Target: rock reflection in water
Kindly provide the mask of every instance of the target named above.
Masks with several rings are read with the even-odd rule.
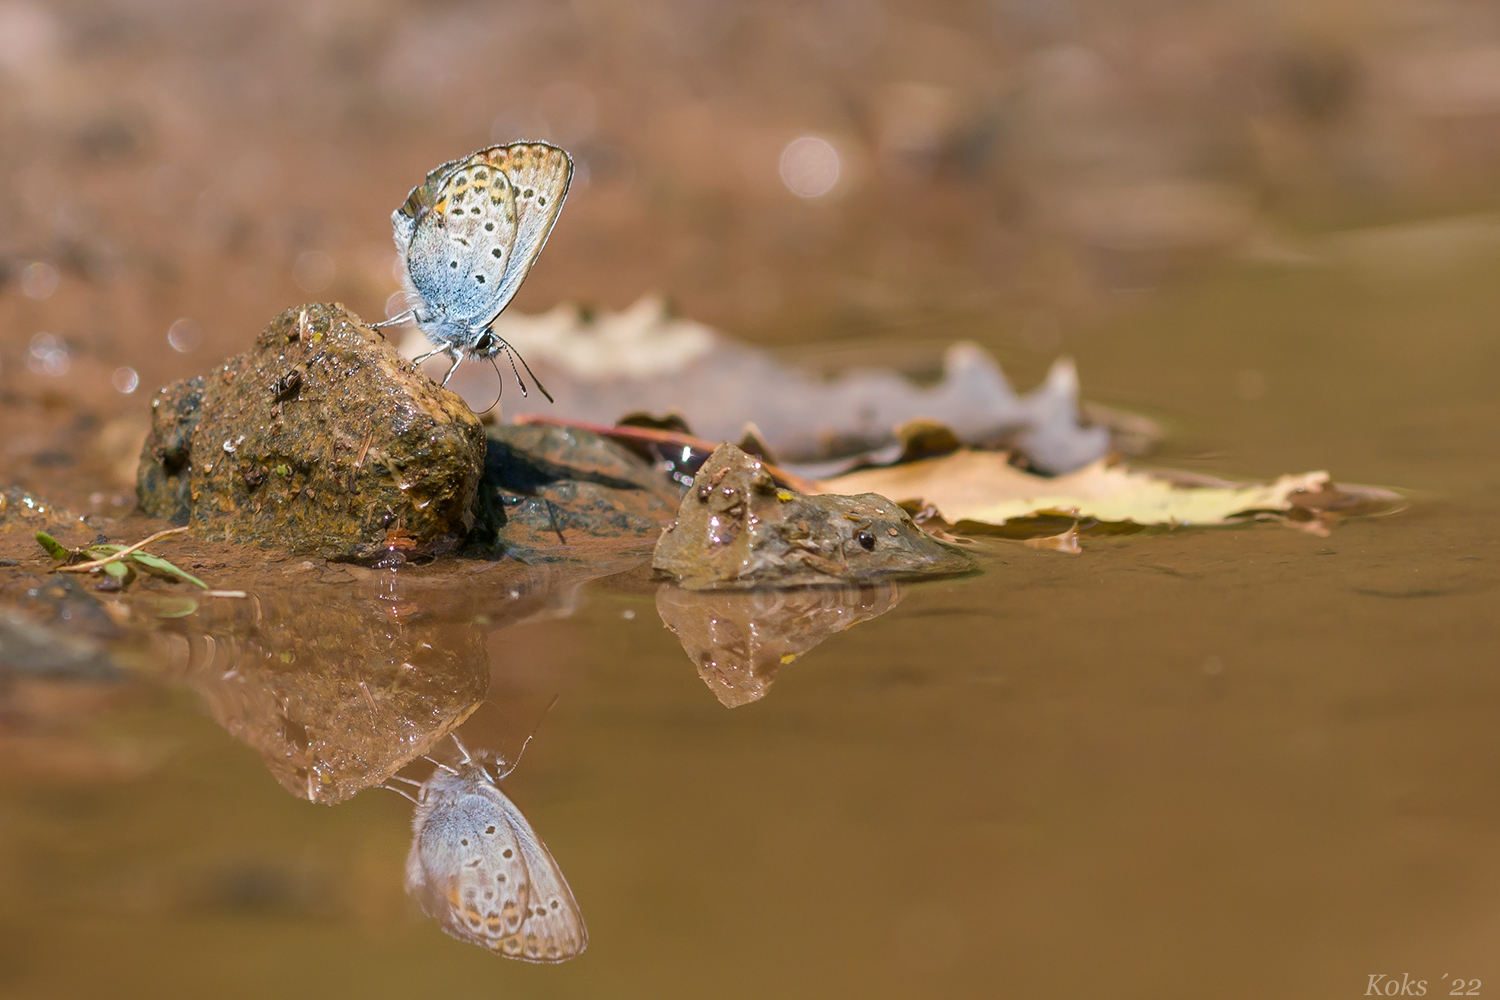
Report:
[[[490,679],[482,630],[464,622],[404,620],[398,608],[377,599],[321,593],[316,601],[279,594],[254,595],[246,600],[212,602],[158,638],[170,653],[173,673],[202,695],[213,718],[235,737],[257,750],[276,779],[291,792],[316,803],[335,804],[386,780],[410,761],[427,752],[471,714],[485,698]]]
[[[775,678],[776,671],[836,633],[892,610],[903,596],[897,584],[889,583],[877,586],[769,591],[695,592],[664,584],[656,594],[657,609],[664,625],[676,635],[706,685],[726,707],[734,708],[764,697]]]

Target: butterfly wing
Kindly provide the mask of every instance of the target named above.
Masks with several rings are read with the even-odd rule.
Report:
[[[554,963],[568,960],[583,952],[587,945],[587,930],[581,912],[557,863],[516,806],[495,788],[502,809],[514,833],[529,884],[530,913],[525,915],[520,930],[522,952],[516,956],[530,961]]]
[[[487,163],[482,152],[452,166],[433,186],[430,182],[415,190],[395,216],[404,220],[409,209],[415,212],[405,259],[411,289],[424,301],[428,319],[461,337],[471,330],[482,329],[493,312],[493,304],[516,242],[517,216],[515,193],[507,176]]]
[[[414,839],[407,863],[407,889],[448,934],[499,953],[531,962],[556,963],[576,956],[586,947],[587,937],[582,917],[560,870],[519,810],[486,779],[441,776],[442,782],[427,793],[414,819]]]
[[[437,197],[437,192],[444,178],[463,161],[455,159],[445,163],[429,173],[423,183],[412,189],[403,205],[391,214],[396,247],[404,263],[407,259],[409,248],[417,221],[430,210]]]
[[[539,255],[558,217],[569,187],[573,171],[573,159],[564,149],[542,142],[521,142],[489,149],[477,154],[506,175],[515,194],[517,225],[514,249],[506,265],[492,313],[486,318],[485,325],[492,321],[511,301]]]

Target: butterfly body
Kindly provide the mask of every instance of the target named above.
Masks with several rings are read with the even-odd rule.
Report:
[[[407,860],[406,889],[450,935],[509,957],[540,963],[563,962],[581,953],[587,945],[587,931],[573,895],[555,861],[516,806],[500,790],[482,764],[470,761],[450,770],[440,769],[421,786],[413,822],[414,838]]]
[[[449,353],[456,364],[464,354],[481,359],[491,358],[507,346],[489,328],[514,296],[543,247],[565,200],[574,167],[568,152],[544,142],[519,142],[487,148],[435,168],[392,215],[395,242],[402,261],[406,290],[414,301],[410,316],[439,352]]]

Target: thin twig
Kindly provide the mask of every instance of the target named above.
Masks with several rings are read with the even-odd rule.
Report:
[[[58,572],[89,572],[121,559],[164,537],[188,531],[190,526],[183,526],[155,533],[143,540],[110,555],[104,558],[68,566],[59,567]]]
[[[575,428],[608,437],[684,446],[711,453],[717,446],[714,442],[688,434],[664,430],[623,425],[610,426],[562,419],[539,414],[521,414],[516,417],[516,424],[546,424]],[[761,459],[763,465],[772,476],[791,488],[801,493],[816,494],[822,492],[817,484]]]

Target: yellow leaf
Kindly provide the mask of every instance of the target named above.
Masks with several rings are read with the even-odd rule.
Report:
[[[1037,476],[1011,466],[1004,453],[962,450],[949,455],[890,467],[861,470],[821,482],[826,491],[845,494],[873,492],[902,503],[915,502],[934,507],[950,525],[966,520],[996,525],[1044,511],[1067,511],[1080,518],[1141,524],[1219,525],[1250,512],[1291,510],[1294,493],[1318,493],[1331,485],[1324,471],[1282,476],[1272,483],[1240,485],[1184,485],[1164,475],[1098,462],[1057,478]]]

